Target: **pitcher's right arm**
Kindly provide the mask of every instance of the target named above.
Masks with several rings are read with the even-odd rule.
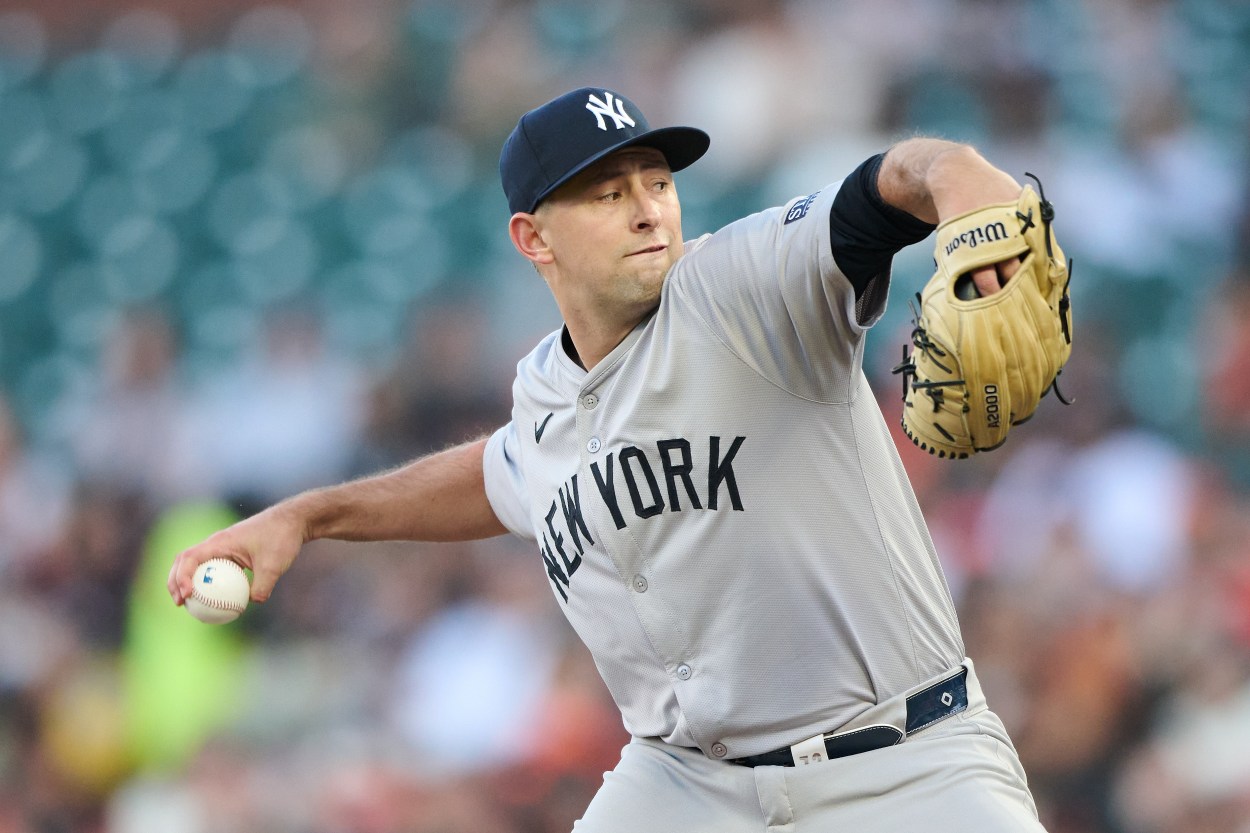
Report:
[[[166,585],[175,603],[181,605],[192,592],[192,577],[199,564],[214,558],[228,558],[253,571],[252,601],[263,602],[269,597],[278,578],[290,568],[304,543],[321,538],[354,541],[410,540],[415,541],[460,541],[494,537],[508,531],[496,516],[486,496],[483,469],[483,451],[487,440],[480,439],[419,459],[394,470],[331,487],[316,489],[293,496],[221,531],[176,556]]]

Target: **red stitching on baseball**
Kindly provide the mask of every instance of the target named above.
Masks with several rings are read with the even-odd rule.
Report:
[[[193,589],[192,598],[198,602],[212,608],[222,610],[227,610],[241,613],[246,608],[242,605],[237,605],[218,599],[211,599],[200,595],[199,590]]]

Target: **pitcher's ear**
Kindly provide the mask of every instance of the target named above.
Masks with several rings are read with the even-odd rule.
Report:
[[[539,218],[534,214],[519,212],[512,216],[509,222],[509,235],[515,247],[522,255],[535,264],[546,264],[553,261],[554,256],[543,236]]]

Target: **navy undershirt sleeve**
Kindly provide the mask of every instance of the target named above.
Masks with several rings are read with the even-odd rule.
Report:
[[[857,301],[874,278],[888,272],[893,256],[900,250],[927,237],[935,227],[884,201],[878,188],[877,180],[884,154],[877,154],[864,162],[844,180],[834,200],[829,219],[832,253],[839,269],[853,285]]]

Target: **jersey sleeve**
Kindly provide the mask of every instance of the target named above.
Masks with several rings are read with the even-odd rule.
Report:
[[[530,540],[535,539],[528,508],[530,502],[526,482],[517,453],[519,445],[515,430],[515,422],[510,422],[493,433],[488,441],[483,453],[483,469],[486,495],[493,510],[501,522],[515,535]]]
[[[841,183],[834,184],[739,220],[692,242],[668,278],[675,315],[693,316],[742,361],[772,383],[796,395],[822,402],[847,401],[858,390],[864,335],[884,310],[884,295],[869,308],[863,307],[852,282],[840,269],[834,256],[829,218]],[[889,280],[879,280],[873,285],[884,290]]]
[[[867,160],[846,178],[838,189],[829,217],[831,246],[836,264],[855,290],[860,317],[871,317],[873,311],[884,299],[884,284],[888,284],[891,263],[894,255],[903,248],[926,238],[936,227],[888,203],[882,198],[878,186],[878,176],[885,154],[877,154]]]

